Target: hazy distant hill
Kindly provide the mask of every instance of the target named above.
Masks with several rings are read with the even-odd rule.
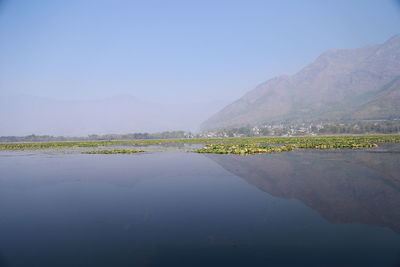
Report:
[[[2,97],[0,94],[0,136],[16,135],[21,136],[33,134],[40,135],[85,136],[89,134],[99,134],[145,132],[156,132],[176,130],[193,130],[205,119],[216,111],[220,105],[219,101],[211,102],[204,101],[181,103],[179,106],[173,103],[144,101],[129,95],[118,95],[102,99],[82,100],[60,100],[26,95]]]
[[[280,76],[261,84],[238,100],[227,106],[204,122],[201,127],[204,130],[237,126],[282,122],[343,121],[371,119],[391,119],[400,117],[400,34],[388,39],[384,44],[354,49],[343,49],[331,50],[323,53],[312,63],[293,76]]]

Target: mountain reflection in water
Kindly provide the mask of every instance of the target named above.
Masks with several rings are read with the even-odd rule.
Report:
[[[288,153],[247,156],[225,155],[211,155],[207,156],[228,171],[260,189],[274,196],[286,199],[295,199],[299,200],[316,211],[330,222],[338,223],[364,224],[388,227],[396,232],[400,233],[400,146],[390,146],[390,150],[384,149],[376,151],[346,151],[342,150],[330,151],[302,150]]]
[[[251,156],[209,155],[190,153],[180,150],[127,155],[102,155],[20,152],[0,152],[0,267],[51,266],[63,267],[80,266],[307,266],[399,266],[400,259],[399,210],[399,153],[381,146],[377,149],[352,151],[346,150],[298,150],[287,153]],[[384,226],[389,228],[369,226],[364,224]]]

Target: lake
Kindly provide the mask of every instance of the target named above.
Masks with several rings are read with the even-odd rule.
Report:
[[[400,146],[396,144],[361,150],[299,150],[281,153],[244,156],[232,155],[197,154],[175,149],[128,155],[89,155],[74,153],[0,151],[0,267],[27,266],[279,266],[400,266]]]

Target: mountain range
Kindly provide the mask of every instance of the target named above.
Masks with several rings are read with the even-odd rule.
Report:
[[[156,132],[178,130],[195,130],[201,122],[218,110],[221,104],[218,100],[206,102],[201,100],[181,103],[178,105],[174,103],[157,101],[153,102],[130,95],[118,95],[97,99],[58,99],[28,95],[0,96],[0,136],[23,136],[32,134],[41,135],[68,136],[86,136],[90,134],[100,134],[146,132]]]
[[[366,120],[383,120],[400,118],[400,35],[396,35],[382,44],[353,49],[342,49],[330,50],[323,53],[312,63],[292,76],[283,75],[269,80],[261,84],[236,101],[228,105],[201,124],[201,130],[208,130],[235,127],[282,123],[344,122]]]

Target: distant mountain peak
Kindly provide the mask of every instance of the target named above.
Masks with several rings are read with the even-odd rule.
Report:
[[[393,43],[400,43],[400,34],[397,34],[393,36],[387,40],[384,44],[385,45],[387,45]]]

